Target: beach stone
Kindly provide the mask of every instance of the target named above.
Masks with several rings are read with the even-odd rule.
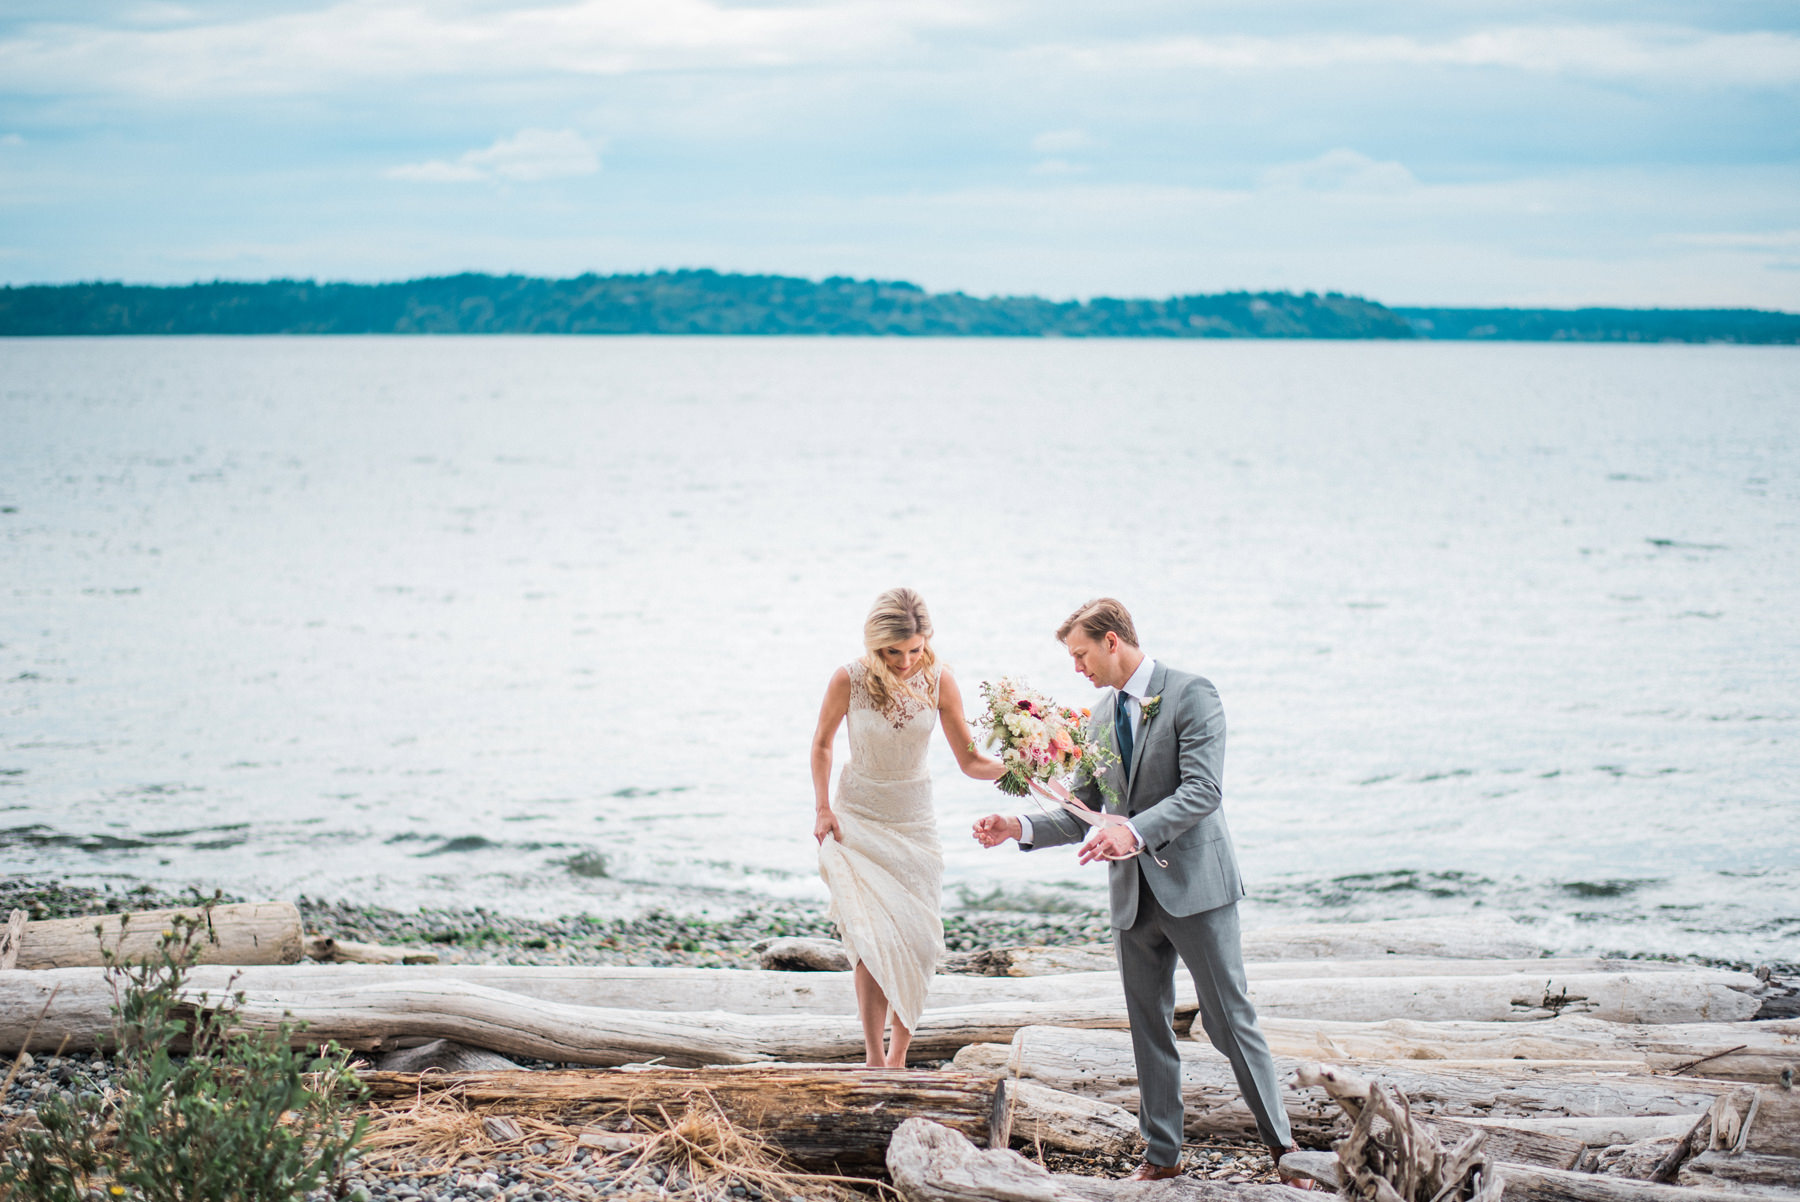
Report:
[[[387,1053],[378,1060],[376,1066],[380,1071],[410,1073],[421,1073],[434,1070],[448,1072],[501,1071],[521,1068],[519,1064],[497,1053],[443,1039],[438,1039],[415,1047]]]

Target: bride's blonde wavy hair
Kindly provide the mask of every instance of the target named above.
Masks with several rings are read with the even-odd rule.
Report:
[[[861,661],[866,669],[866,687],[875,706],[886,710],[901,693],[917,699],[928,700],[913,687],[911,680],[921,679],[937,662],[930,640],[934,632],[928,610],[922,598],[912,589],[902,587],[888,590],[877,598],[865,621],[864,632],[865,653]],[[926,639],[922,658],[909,679],[903,680],[895,675],[880,654],[881,650],[907,641],[916,636]]]

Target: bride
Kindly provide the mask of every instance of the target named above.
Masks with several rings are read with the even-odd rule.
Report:
[[[865,655],[832,674],[811,748],[820,868],[831,895],[831,913],[851,961],[868,1066],[901,1068],[943,946],[943,929],[939,914],[942,860],[925,760],[933,726],[940,724],[963,773],[978,780],[997,780],[1005,771],[1000,761],[976,752],[956,683],[931,650],[932,625],[924,601],[910,589],[896,588],[878,597],[864,624]],[[828,796],[835,736],[847,718],[850,756],[839,778],[835,807]],[[891,1018],[893,1034],[884,1051],[884,1033]]]

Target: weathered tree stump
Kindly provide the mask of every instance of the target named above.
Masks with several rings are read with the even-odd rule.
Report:
[[[1487,1135],[1478,1129],[1445,1145],[1439,1132],[1415,1117],[1406,1099],[1380,1084],[1330,1066],[1309,1063],[1300,1067],[1295,1077],[1300,1084],[1322,1088],[1353,1120],[1351,1131],[1334,1145],[1339,1161],[1339,1194],[1363,1202],[1500,1202],[1502,1186],[1485,1148]]]

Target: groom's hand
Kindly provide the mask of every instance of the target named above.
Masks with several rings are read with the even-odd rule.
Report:
[[[973,836],[982,846],[990,848],[997,846],[1008,839],[1018,839],[1022,833],[1021,825],[1016,817],[1009,817],[997,814],[992,814],[976,820],[973,829]]]
[[[1109,861],[1129,858],[1137,852],[1138,843],[1129,827],[1119,824],[1099,827],[1079,849],[1077,862],[1084,864],[1100,861]]]

